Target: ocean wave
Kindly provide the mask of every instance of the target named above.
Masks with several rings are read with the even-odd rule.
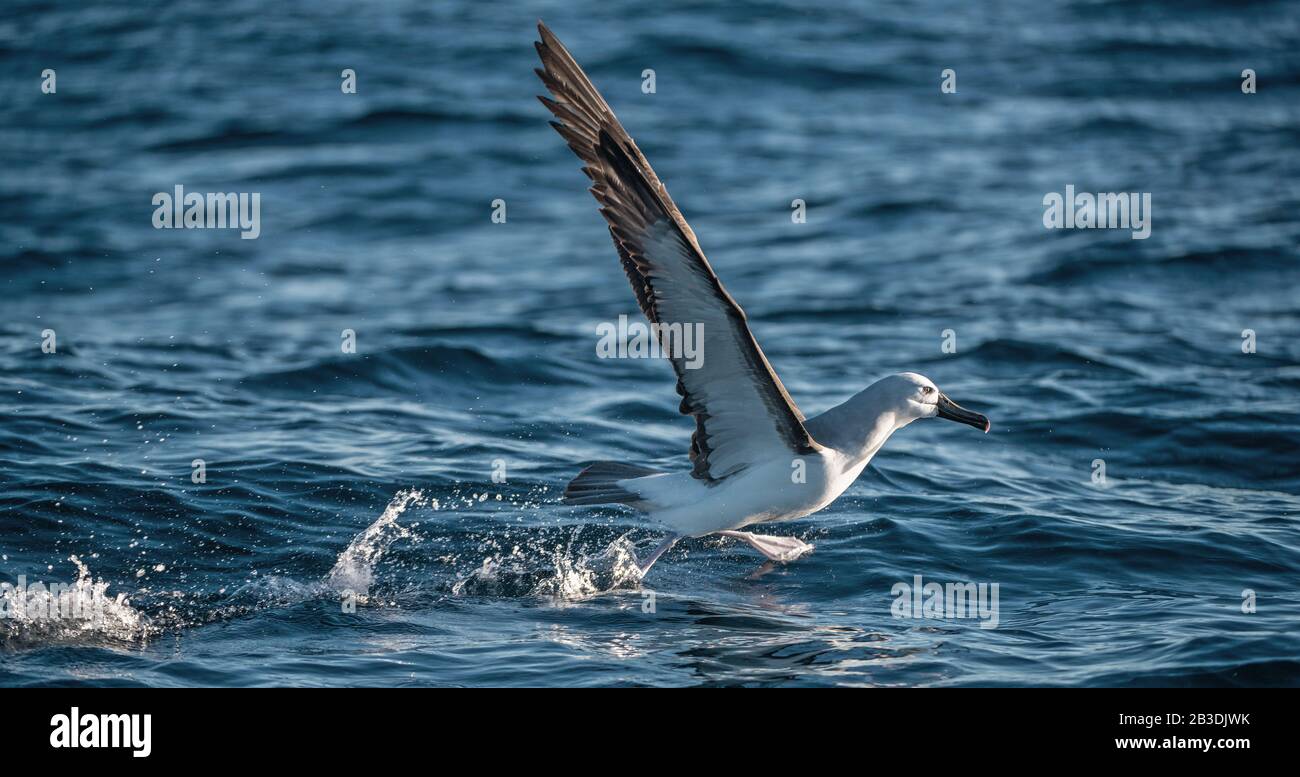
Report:
[[[351,357],[344,355],[320,360],[295,368],[257,372],[243,378],[242,383],[246,387],[298,395],[303,390],[348,393],[362,392],[370,396],[383,396],[425,387],[453,393],[478,392],[485,386],[518,384],[539,385],[559,385],[576,382],[554,365],[534,360],[501,358],[473,346],[430,345],[392,348]]]

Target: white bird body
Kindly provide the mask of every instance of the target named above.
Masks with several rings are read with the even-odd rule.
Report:
[[[892,374],[818,417],[805,419],[755,340],[742,309],[725,289],[706,258],[692,230],[652,168],[576,61],[546,26],[538,24],[542,40],[535,44],[544,67],[536,71],[555,99],[539,98],[558,120],[551,123],[582,162],[639,305],[651,324],[703,332],[698,364],[659,339],[677,376],[682,412],[696,419],[688,472],[668,473],[620,462],[596,462],[585,469],[565,488],[565,503],[579,505],[622,504],[641,510],[673,532],[641,567],[645,572],[679,537],[718,534],[744,540],[773,560],[789,561],[813,549],[796,538],[758,535],[736,530],[750,525],[798,518],[824,509],[852,484],[891,435],[916,419],[939,416],[989,430],[988,419],[954,404],[925,377],[912,373]]]
[[[619,482],[623,487],[646,498],[645,509],[650,518],[682,536],[698,537],[726,530],[737,530],[753,524],[790,520],[817,512],[830,503],[854,481],[866,462],[851,469],[852,461],[837,452],[821,451],[803,459],[806,479],[803,483],[791,482],[796,470],[788,458],[756,463],[742,472],[714,485],[708,485],[685,472],[650,476]]]
[[[755,524],[793,520],[819,511],[831,503],[852,485],[890,435],[913,419],[909,418],[896,425],[891,413],[862,407],[864,423],[861,435],[862,445],[845,450],[827,446],[811,455],[793,458],[787,455],[752,464],[743,471],[712,485],[692,477],[688,472],[660,474],[618,481],[620,486],[644,498],[644,505],[637,505],[653,519],[682,536],[697,537],[725,530],[736,530]],[[804,422],[811,429],[824,427],[829,434],[837,408]]]

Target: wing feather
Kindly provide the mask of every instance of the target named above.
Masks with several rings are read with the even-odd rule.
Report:
[[[703,325],[702,365],[693,370],[680,352],[668,354],[678,379],[677,389],[682,398],[679,410],[697,420],[690,451],[694,478],[717,481],[773,454],[807,455],[821,448],[803,426],[804,419],[750,332],[745,314],[715,275],[693,232],[650,165],[578,64],[555,36],[539,22],[540,41],[535,44],[544,67],[536,71],[554,98],[538,97],[556,118],[551,124],[580,159],[591,186],[641,310],[653,325]]]

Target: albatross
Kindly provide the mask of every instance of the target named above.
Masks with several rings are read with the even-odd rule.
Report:
[[[639,566],[643,575],[679,539],[717,534],[746,542],[770,560],[788,562],[814,549],[798,538],[739,531],[748,526],[803,517],[824,509],[851,485],[894,432],[921,418],[944,418],[989,432],[990,420],[955,403],[924,376],[910,371],[882,378],[848,400],[811,419],[802,414],[761,350],[742,310],[715,274],[693,231],[648,162],[580,66],[554,34],[539,21],[540,40],[535,45],[543,66],[535,71],[552,95],[538,97],[556,118],[550,122],[581,161],[640,308],[651,324],[703,325],[702,362],[691,364],[671,347],[663,349],[676,374],[681,413],[695,418],[687,471],[669,472],[624,462],[600,461],[584,468],[566,487],[562,502],[573,505],[624,505],[644,513],[671,532]]]

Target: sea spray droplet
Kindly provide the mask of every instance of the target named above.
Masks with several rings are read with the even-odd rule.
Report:
[[[337,593],[354,593],[360,601],[364,601],[372,584],[375,565],[395,540],[412,536],[410,530],[397,523],[397,519],[411,506],[424,503],[424,497],[421,491],[412,489],[399,492],[389,503],[380,517],[365,530],[356,536],[345,550],[340,553],[327,578],[327,585]]]

